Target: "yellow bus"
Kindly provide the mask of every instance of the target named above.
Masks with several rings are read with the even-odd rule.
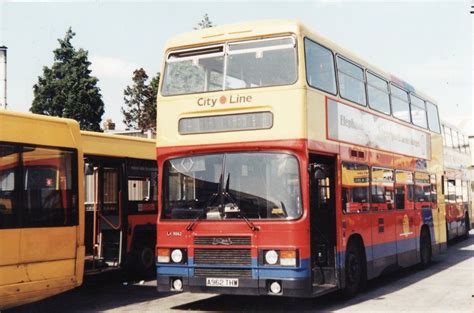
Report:
[[[86,259],[86,273],[93,273],[107,269],[124,268],[131,274],[141,275],[154,270],[154,248],[156,243],[157,189],[157,172],[155,146],[155,140],[85,131],[81,131],[85,166],[85,237]]]
[[[84,232],[83,165],[83,157],[79,127],[76,121],[37,115],[0,111],[0,310],[38,300],[73,288],[82,284],[84,267]]]
[[[356,293],[366,281],[391,268],[406,267],[418,263],[427,266],[433,256],[446,248],[444,196],[442,192],[443,150],[438,110],[434,100],[405,82],[377,68],[296,21],[283,20],[254,22],[220,26],[178,35],[167,42],[158,98],[157,155],[159,174],[157,241],[157,289],[162,291],[310,297],[341,289],[350,295]]]

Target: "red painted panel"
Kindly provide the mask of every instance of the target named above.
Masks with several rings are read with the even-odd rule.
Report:
[[[174,147],[161,147],[157,149],[157,155],[159,172],[158,185],[158,211],[162,212],[162,187],[163,181],[162,170],[164,162],[169,158],[208,153],[248,151],[273,151],[293,153],[298,159],[300,167],[303,205],[303,215],[295,221],[289,221],[251,220],[260,230],[252,232],[244,220],[209,221],[203,220],[196,223],[192,231],[185,230],[191,221],[162,221],[158,219],[157,234],[157,247],[183,247],[188,248],[193,246],[193,236],[251,236],[255,239],[251,242],[258,245],[258,249],[273,248],[297,248],[301,258],[310,258],[308,209],[309,205],[307,163],[307,141],[302,139],[297,140],[283,140],[250,142],[226,144],[188,146]],[[252,256],[256,257],[258,253],[255,245],[252,250]],[[192,258],[192,249],[189,254]]]
[[[129,215],[127,220],[128,220],[127,242],[127,252],[130,252],[131,248],[132,241],[134,229],[135,229],[135,226],[139,225],[152,224],[156,224],[157,220],[157,214],[142,214],[140,215]]]

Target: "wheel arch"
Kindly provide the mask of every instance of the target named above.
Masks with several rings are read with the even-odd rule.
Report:
[[[354,233],[349,236],[349,237],[347,241],[346,250],[347,252],[348,247],[355,244],[360,249],[362,253],[364,270],[364,274],[368,279],[367,274],[367,261],[366,248],[362,235],[358,233]]]

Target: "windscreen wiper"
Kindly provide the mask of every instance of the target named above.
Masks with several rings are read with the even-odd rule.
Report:
[[[203,209],[203,212],[199,215],[186,226],[186,230],[188,231],[192,231],[195,225],[199,220],[203,219],[204,215],[205,217],[207,213],[207,211],[209,207],[221,193],[220,189],[222,188],[220,187],[218,188],[218,192],[212,194],[208,201],[206,203]],[[219,187],[220,185],[221,186],[223,174],[221,172],[221,175],[219,181]]]
[[[249,220],[245,213],[241,212],[239,207],[238,217],[239,215],[246,223],[252,231],[259,231],[259,228],[253,223]],[[228,177],[227,177],[225,190],[224,194],[224,198],[226,198],[234,205],[236,205],[236,201],[233,198],[229,192],[229,185],[230,177],[230,173],[228,173]]]
[[[251,222],[245,214],[241,212],[239,212],[238,215],[239,216],[243,219],[252,231],[259,231],[259,229],[255,224]]]
[[[208,208],[214,201],[217,197],[218,197],[219,193],[213,193],[205,205],[201,214],[199,215],[194,219],[186,226],[186,230],[188,231],[192,231],[196,223],[200,220],[204,218],[204,216],[206,216]]]

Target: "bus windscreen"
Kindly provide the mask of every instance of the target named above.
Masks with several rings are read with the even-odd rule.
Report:
[[[173,159],[165,162],[164,167],[164,205],[161,219],[176,219],[180,220],[201,219],[215,220],[236,219],[244,217],[251,219],[295,219],[301,217],[302,211],[298,162],[295,157],[288,154],[278,153],[228,153],[226,154],[213,154]]]
[[[181,51],[173,52],[168,55],[162,89],[162,95],[167,96],[225,90],[287,85],[294,83],[297,79],[296,43],[294,37],[284,37],[231,43],[216,46],[204,47]]]

